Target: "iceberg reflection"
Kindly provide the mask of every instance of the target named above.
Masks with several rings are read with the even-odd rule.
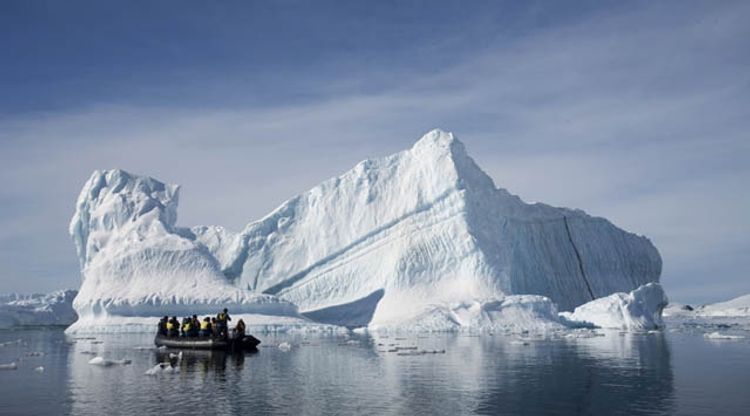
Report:
[[[70,350],[69,363],[74,414],[137,413],[284,414],[496,414],[558,414],[667,413],[672,409],[673,377],[668,346],[662,334],[621,334],[615,332],[591,338],[517,338],[502,336],[482,336],[442,335],[397,337],[375,336],[265,336],[259,353],[245,355],[227,354],[219,352],[183,352],[181,359],[169,355],[178,351],[137,350],[135,346],[148,344],[150,337],[107,336],[102,344],[78,343]],[[133,359],[132,365],[102,368],[87,364],[93,355],[81,353],[90,349],[111,359]],[[178,372],[149,376],[144,373],[156,364],[171,360]],[[287,351],[277,347],[286,341],[293,347]]]

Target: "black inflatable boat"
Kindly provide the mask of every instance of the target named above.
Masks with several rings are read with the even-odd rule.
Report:
[[[178,349],[240,351],[255,350],[261,341],[251,335],[246,335],[240,338],[208,337],[168,337],[158,333],[155,338],[154,342],[157,347],[163,347]]]

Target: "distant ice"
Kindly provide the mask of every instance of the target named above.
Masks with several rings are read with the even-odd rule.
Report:
[[[70,325],[78,318],[73,308],[72,303],[78,291],[72,290],[53,292],[49,294],[35,294],[31,295],[11,294],[0,295],[0,328],[23,326],[56,325]]]
[[[700,317],[746,317],[750,318],[750,293],[727,301],[704,305],[693,306],[678,304],[670,305],[665,311],[665,316]]]
[[[722,339],[731,340],[742,339],[746,338],[744,337],[746,336],[725,334],[717,332],[711,332],[713,333],[704,334],[704,337],[710,339]]]

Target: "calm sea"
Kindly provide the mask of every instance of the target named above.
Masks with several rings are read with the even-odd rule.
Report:
[[[591,338],[523,339],[504,336],[439,335],[398,337],[323,335],[258,336],[264,342],[258,352],[234,355],[219,353],[183,353],[181,360],[172,359],[179,372],[147,375],[146,371],[169,358],[169,353],[153,349],[151,335],[97,335],[95,339],[75,339],[58,328],[0,331],[0,364],[17,362],[17,370],[0,370],[0,415],[145,415],[149,414],[262,415],[382,415],[461,415],[465,414],[518,415],[558,414],[563,415],[750,415],[750,339],[711,341],[698,332],[670,332],[646,334],[626,334],[615,332]],[[130,365],[95,366],[88,363],[95,354],[112,360],[131,359]],[[283,342],[292,345],[288,351],[277,346]],[[431,353],[411,355],[422,350]]]

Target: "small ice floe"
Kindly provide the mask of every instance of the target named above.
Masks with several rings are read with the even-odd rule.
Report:
[[[0,342],[0,347],[4,347],[14,345],[19,345],[22,343],[22,339],[19,339],[15,340],[3,342]]]
[[[109,360],[104,358],[100,356],[98,356],[91,359],[88,363],[92,365],[96,365],[100,366],[107,367],[115,365],[128,365],[132,363],[132,361],[127,359],[117,360]]]
[[[418,356],[432,354],[444,354],[446,350],[442,349],[444,350],[418,350],[420,351],[415,350],[401,351],[397,352],[398,357],[399,356]]]
[[[0,370],[17,370],[18,367],[16,362],[10,362],[12,363],[4,364],[0,364]]]
[[[32,357],[40,357],[46,355],[42,352],[29,352],[25,354],[27,355],[25,356]]]
[[[279,350],[286,352],[290,351],[292,347],[288,342],[283,342],[278,345]]]
[[[174,366],[168,365],[166,367],[165,365],[163,372],[166,374],[175,374],[180,372],[180,368],[178,366]]]
[[[39,373],[43,373],[45,370],[46,369],[42,366],[39,366],[35,368],[34,371]]]
[[[717,332],[711,332],[713,333],[704,334],[704,337],[708,339],[719,340],[730,340],[743,339],[746,337],[739,335],[734,335],[724,334]]]
[[[513,340],[508,343],[511,345],[518,345],[527,346],[531,344],[527,341],[519,340]]]
[[[134,347],[135,350],[144,351],[149,351],[154,349],[154,347],[150,346],[138,346]]]
[[[151,368],[145,372],[146,375],[150,375],[155,376],[161,374],[175,374],[180,372],[179,367],[174,367],[169,363],[160,363]]]

